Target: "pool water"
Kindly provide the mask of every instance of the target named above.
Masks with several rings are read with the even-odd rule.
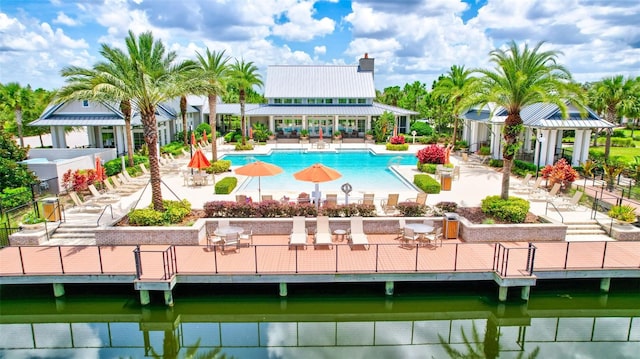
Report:
[[[283,168],[283,173],[276,176],[260,178],[262,193],[267,194],[274,191],[304,191],[310,193],[314,190],[314,183],[295,180],[293,174],[316,163],[321,163],[336,170],[342,174],[341,178],[330,182],[320,183],[320,192],[342,193],[340,189],[343,184],[348,183],[352,186],[352,194],[363,192],[415,190],[412,184],[407,182],[393,172],[389,167],[393,165],[414,165],[418,162],[414,154],[397,154],[385,155],[375,154],[369,151],[312,152],[290,151],[277,150],[268,155],[243,155],[229,154],[222,158],[232,161],[232,166],[241,166],[257,160],[274,164]],[[245,191],[258,190],[258,178],[252,178],[240,185],[239,190]]]

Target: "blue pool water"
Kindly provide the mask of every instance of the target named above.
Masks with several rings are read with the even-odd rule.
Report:
[[[337,180],[320,184],[320,190],[324,193],[328,192],[341,193],[340,188],[344,183],[350,183],[353,189],[352,195],[360,192],[415,190],[412,185],[402,180],[389,169],[390,165],[414,165],[418,162],[414,154],[407,154],[377,155],[367,151],[315,152],[285,151],[277,150],[268,155],[248,155],[228,154],[223,158],[232,161],[232,166],[240,166],[258,160],[274,164],[283,168],[283,173],[276,176],[261,178],[261,186],[263,195],[276,191],[297,191],[311,193],[314,189],[314,183],[298,181],[292,175],[297,172],[316,163],[321,163],[336,170],[343,175]],[[258,178],[252,178],[240,186],[239,190],[250,191],[258,189]]]

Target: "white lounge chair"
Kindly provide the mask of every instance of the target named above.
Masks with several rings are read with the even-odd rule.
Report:
[[[301,246],[306,249],[308,234],[307,229],[305,223],[305,217],[301,216],[294,216],[293,219],[293,227],[291,233],[289,237],[289,245],[290,249],[296,246]]]
[[[548,192],[545,191],[535,192],[529,195],[529,200],[549,201],[553,201],[556,198],[557,194],[561,187],[561,183],[555,183],[550,191]]]
[[[398,202],[399,194],[395,193],[396,194],[389,194],[387,199],[381,201],[381,206],[385,214],[395,212]]]
[[[99,192],[96,187],[92,184],[91,184],[87,186],[93,196],[92,200],[98,203],[113,203],[118,202],[121,198],[121,196],[117,194],[104,194]]]
[[[79,212],[97,213],[101,212],[104,206],[101,206],[92,201],[83,202],[75,191],[69,191],[69,195]]]
[[[363,218],[359,216],[355,216],[350,218],[350,222],[351,226],[347,235],[347,237],[351,247],[356,246],[362,246],[367,249],[369,249],[369,245],[368,238],[364,232],[363,227]]]
[[[553,202],[559,209],[574,210],[578,209],[579,202],[584,192],[580,191],[576,191],[573,197],[570,198],[570,199],[562,197],[557,200]]]
[[[533,175],[530,173],[528,173],[522,180],[521,182],[516,182],[514,185],[513,183],[509,186],[513,189],[519,190],[523,189],[527,189],[529,186],[529,182],[531,179]]]
[[[317,216],[317,226],[316,231],[314,235],[314,246],[329,246],[329,248],[333,248],[332,241],[332,236],[331,231],[329,225],[329,216]]]

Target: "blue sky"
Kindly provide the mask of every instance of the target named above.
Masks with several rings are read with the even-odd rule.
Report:
[[[355,64],[365,52],[375,59],[375,82],[378,89],[418,81],[429,84],[455,64],[473,68],[490,66],[488,52],[512,40],[533,44],[546,40],[545,49],[562,50],[560,62],[570,70],[577,81],[596,81],[611,75],[640,76],[640,1],[628,0],[312,0],[0,0],[0,83],[15,82],[48,89],[60,88],[65,82],[59,74],[62,67],[72,65],[89,67],[100,59],[97,53],[100,43],[121,46],[129,28],[136,33],[150,30],[183,58],[194,58],[196,51],[203,52],[207,47],[213,50],[226,50],[228,55],[253,61],[264,75],[269,64]]]

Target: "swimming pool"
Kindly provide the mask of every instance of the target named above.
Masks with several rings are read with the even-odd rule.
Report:
[[[276,150],[267,155],[256,155],[226,154],[223,159],[232,160],[232,166],[240,166],[258,160],[274,164],[283,168],[283,173],[276,176],[261,178],[261,186],[263,194],[270,192],[293,191],[310,193],[314,187],[313,183],[295,180],[293,174],[316,163],[321,163],[340,172],[343,176],[335,181],[320,183],[321,192],[333,192],[342,193],[340,187],[345,183],[351,184],[354,193],[363,192],[373,192],[381,190],[415,190],[412,184],[397,176],[388,166],[393,165],[415,165],[417,160],[414,154],[375,154],[369,151],[312,152]],[[240,186],[238,190],[258,190],[258,178],[251,178]]]

